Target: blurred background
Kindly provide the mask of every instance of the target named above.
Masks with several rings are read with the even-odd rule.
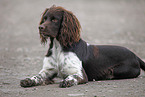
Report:
[[[47,8],[51,7],[52,5],[61,6],[71,11],[76,15],[80,22],[82,27],[82,32],[81,34],[82,38],[91,44],[96,44],[100,45],[104,44],[111,45],[119,45],[124,46],[130,49],[139,55],[140,57],[145,58],[145,48],[144,50],[145,44],[145,0],[41,0],[43,1],[37,0],[1,0],[0,3],[0,22],[1,20],[0,27],[0,43],[1,47],[3,45],[0,49],[4,47],[10,48],[11,46],[17,49],[17,48],[30,45],[31,46],[35,45],[39,45],[39,41],[38,26],[41,16],[42,12]]]
[[[40,20],[42,14],[45,9],[51,7],[52,5],[61,6],[68,10],[72,11],[76,16],[80,22],[82,29],[81,36],[84,40],[90,44],[105,45],[114,45],[123,46],[128,48],[136,54],[143,59],[145,59],[145,0],[0,0],[0,73],[0,94],[7,93],[14,94],[15,97],[16,91],[23,92],[19,87],[19,80],[33,75],[38,73],[42,67],[42,62],[45,54],[46,54],[48,48],[47,44],[45,47],[40,44],[40,40],[39,36],[38,27]]]

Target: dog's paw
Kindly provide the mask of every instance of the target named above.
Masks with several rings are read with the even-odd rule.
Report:
[[[27,78],[25,79],[20,81],[20,86],[23,87],[30,87],[35,85],[35,82],[29,78]]]
[[[60,83],[59,87],[62,88],[70,87],[74,85],[74,81],[67,81],[65,80],[61,82]]]
[[[53,84],[55,82],[52,80],[45,80],[45,85]]]

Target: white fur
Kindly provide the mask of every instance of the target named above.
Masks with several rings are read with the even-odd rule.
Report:
[[[91,44],[87,43],[87,47],[88,46]]]
[[[64,80],[68,81],[72,81],[73,80],[74,81],[73,85],[77,85],[78,83],[77,79],[72,76],[74,75],[71,75],[69,76]]]
[[[44,79],[48,78],[48,77],[53,75],[53,74],[57,73],[59,77],[63,78],[67,76],[68,76],[67,79],[69,78],[70,80],[70,78],[74,80],[76,85],[77,83],[77,81],[74,77],[73,79],[73,75],[77,75],[78,77],[83,79],[82,67],[82,63],[79,59],[75,53],[71,52],[63,52],[63,51],[59,43],[55,38],[53,42],[52,55],[48,57],[45,57],[43,63],[43,67],[41,71],[40,70],[39,75],[41,75],[43,80]],[[37,82],[39,81],[34,81],[36,82]],[[33,79],[34,80],[34,76]],[[37,80],[36,78],[35,80]]]

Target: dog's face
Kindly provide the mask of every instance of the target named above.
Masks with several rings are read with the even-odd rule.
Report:
[[[51,37],[56,38],[60,29],[60,27],[62,20],[63,12],[62,11],[58,11],[53,9],[46,9],[46,10],[43,15],[39,26],[39,30],[41,37],[44,37],[42,38],[47,39],[49,37]]]
[[[45,10],[42,16],[39,27],[39,31],[41,40],[42,41],[40,42],[45,44],[47,42],[47,38],[49,37],[51,38],[55,38],[59,41],[62,46],[71,46],[74,42],[78,42],[80,39],[80,28],[81,28],[80,24],[78,20],[73,13],[61,7],[60,7],[53,6]]]

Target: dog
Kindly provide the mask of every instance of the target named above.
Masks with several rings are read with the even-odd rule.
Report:
[[[139,76],[140,75],[140,71],[141,67],[144,71],[145,69],[145,63],[131,51],[124,47],[117,46],[97,45],[90,45],[80,38],[81,27],[79,22],[75,15],[70,11],[67,10],[62,7],[58,6],[53,6],[51,7],[46,9],[43,14],[40,23],[39,27],[39,31],[41,42],[41,43],[45,45],[48,41],[50,41],[49,48],[43,62],[43,67],[39,74],[30,78],[26,78],[26,79],[20,81],[20,85],[23,87],[28,87],[46,84],[46,85],[54,83],[52,78],[59,77],[63,79],[60,83],[58,87],[64,88],[69,87],[80,84],[84,84],[88,82],[89,81],[99,80],[120,79],[124,79],[135,78]]]

